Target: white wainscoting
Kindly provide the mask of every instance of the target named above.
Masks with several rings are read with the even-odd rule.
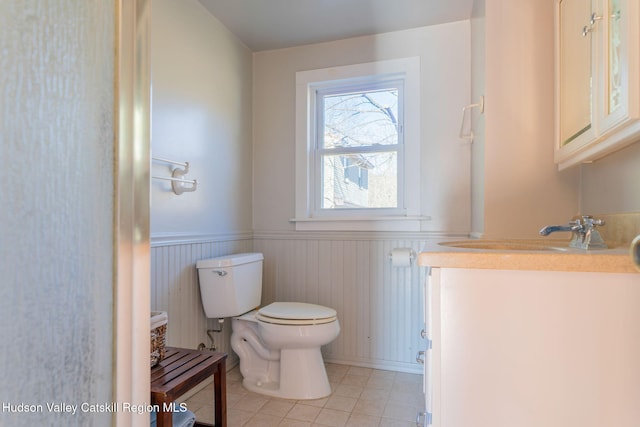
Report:
[[[253,245],[250,232],[237,235],[223,236],[152,236],[151,253],[151,310],[166,311],[168,314],[167,345],[195,349],[201,342],[210,348],[211,342],[207,335],[207,329],[218,328],[217,320],[206,318],[203,310],[195,265],[197,260],[210,258],[234,253],[251,251]],[[230,346],[231,321],[226,321],[223,325],[223,333],[214,334],[217,350],[229,353],[229,364],[233,366],[236,360]]]
[[[265,254],[263,289],[263,304],[275,301],[297,301],[321,304],[337,310],[342,332],[335,341],[323,349],[325,360],[331,362],[417,373],[421,373],[421,365],[416,364],[416,354],[426,346],[420,336],[423,312],[423,286],[426,270],[414,264],[410,267],[392,267],[388,256],[393,248],[412,248],[417,254],[427,240],[414,235],[394,239],[372,233],[268,234],[254,233],[254,250]]]
[[[217,321],[206,319],[202,308],[195,264],[197,260],[239,252],[260,251],[265,255],[262,304],[267,304],[274,301],[297,301],[321,304],[337,309],[342,332],[335,341],[323,349],[326,361],[400,371],[421,373],[421,366],[416,363],[416,353],[424,348],[424,341],[420,337],[425,270],[414,263],[411,267],[392,268],[388,255],[393,248],[412,248],[417,254],[429,238],[419,234],[408,234],[394,239],[383,233],[292,233],[258,233],[246,235],[219,237],[211,236],[209,241],[203,238],[152,239],[151,310],[167,310],[169,317],[167,345],[195,348],[202,342],[209,346],[210,342],[205,331],[217,326]],[[216,336],[217,350],[229,353],[231,365],[237,360],[231,350],[229,341],[231,325],[229,321],[224,323],[223,333]]]

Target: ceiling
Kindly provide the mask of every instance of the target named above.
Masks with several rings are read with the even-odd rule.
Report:
[[[463,20],[470,19],[474,0],[199,0],[201,4],[219,20],[249,48],[254,52],[328,41],[400,30]]]

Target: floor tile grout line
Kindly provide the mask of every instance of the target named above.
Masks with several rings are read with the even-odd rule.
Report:
[[[241,377],[235,368],[231,370],[227,380],[228,390],[230,385],[243,394],[230,393],[235,396],[241,396],[229,405],[228,412],[231,416],[234,410],[247,416],[240,425],[249,425],[251,419],[277,419],[279,423],[291,422],[296,423],[306,423],[310,425],[320,425],[318,421],[321,414],[338,413],[343,421],[338,424],[347,425],[351,419],[357,419],[367,417],[381,423],[385,420],[394,422],[399,419],[385,415],[393,415],[392,410],[402,406],[419,410],[422,405],[415,402],[407,405],[401,400],[391,400],[395,392],[398,396],[409,393],[413,394],[417,391],[422,391],[422,377],[418,374],[413,374],[344,365],[327,365],[327,369],[331,382],[333,393],[326,398],[314,400],[315,404],[309,404],[313,401],[280,399],[249,392],[242,388]],[[347,408],[326,407],[332,397],[342,396],[335,391],[341,385],[351,388],[351,393],[357,391],[357,396],[343,396],[354,400],[350,410],[344,410]],[[376,402],[377,399],[368,399],[364,397],[366,391],[367,396],[375,396],[376,392],[384,392],[384,398],[378,400],[381,410],[374,415],[357,410],[359,404],[365,406],[367,402]],[[289,417],[297,404],[317,409],[312,420],[308,417],[303,421]],[[292,405],[282,414],[270,414],[262,411],[271,402],[278,401],[288,402]],[[212,416],[213,410],[202,402],[213,397],[204,398],[200,396],[193,404],[202,405],[194,411],[203,413],[203,409],[207,411],[207,416]],[[241,406],[241,401],[247,397],[264,401],[250,408]],[[401,414],[403,425],[413,419],[414,414]],[[189,400],[208,390],[205,388]],[[357,380],[353,377],[365,377],[364,381]],[[230,423],[228,427],[235,427],[239,424]],[[355,386],[351,383],[355,381],[361,385]],[[200,421],[212,421],[204,418]],[[208,392],[213,393],[212,387]],[[340,392],[348,390],[343,388]]]

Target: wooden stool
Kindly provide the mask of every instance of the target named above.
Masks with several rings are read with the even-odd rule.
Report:
[[[157,414],[157,427],[172,427],[172,410],[176,399],[212,375],[214,376],[214,389],[215,427],[227,427],[226,404],[226,353],[195,350],[167,347],[164,359],[157,365],[151,369],[151,403],[159,407]],[[205,423],[196,422],[195,426],[212,426]]]

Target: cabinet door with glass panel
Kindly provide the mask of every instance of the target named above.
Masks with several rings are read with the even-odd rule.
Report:
[[[584,162],[593,161],[640,139],[640,3],[636,0],[558,0],[556,15],[556,161],[561,169]]]

